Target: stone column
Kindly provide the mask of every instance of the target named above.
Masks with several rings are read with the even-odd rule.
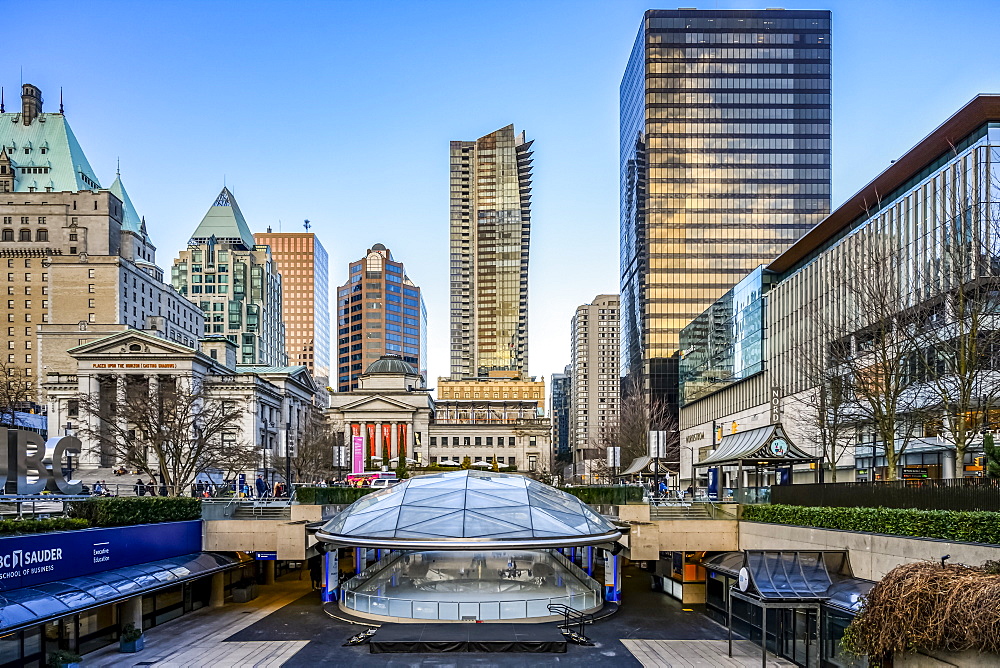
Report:
[[[375,422],[375,453],[373,457],[383,458],[383,440],[382,431],[383,423],[380,421]],[[378,468],[382,466],[388,466],[388,462],[383,459],[378,461],[380,465]]]
[[[398,422],[392,421],[390,424],[391,429],[390,434],[389,458],[399,457],[398,428]],[[387,465],[391,467],[390,462],[383,462]]]
[[[126,379],[123,373],[115,376],[117,408],[115,418],[117,429],[122,434],[127,428],[127,421],[123,418],[122,413],[126,404]],[[121,452],[112,451],[117,458],[123,458]],[[119,437],[111,435],[117,441]],[[153,493],[154,496],[158,494],[158,491]]]
[[[276,561],[273,560],[263,561],[264,569],[264,585],[271,585],[275,584]]]
[[[211,586],[211,591],[209,605],[214,608],[221,607],[224,605],[225,592],[224,573],[219,572],[212,575]]]
[[[136,596],[126,600],[121,604],[119,625],[121,629],[130,624],[134,625],[135,629],[142,631],[143,627],[142,620],[142,596]]]

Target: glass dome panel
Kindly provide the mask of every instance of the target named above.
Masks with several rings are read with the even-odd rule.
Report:
[[[367,495],[329,521],[317,534],[320,539],[338,544],[401,547],[419,540],[421,549],[436,541],[448,549],[459,549],[472,543],[516,541],[519,546],[534,544],[540,547],[561,544],[595,544],[617,540],[621,533],[611,523],[571,495],[520,475],[474,470],[463,470],[423,476],[404,481],[388,489]]]

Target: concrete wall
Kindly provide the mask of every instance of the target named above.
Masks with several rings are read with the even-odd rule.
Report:
[[[942,556],[951,555],[950,562],[978,565],[987,560],[1000,560],[1000,547],[922,538],[913,538],[804,527],[741,521],[739,525],[739,550],[849,550],[854,576],[877,581],[897,565],[922,561],[939,561]],[[718,549],[694,547],[686,549]]]

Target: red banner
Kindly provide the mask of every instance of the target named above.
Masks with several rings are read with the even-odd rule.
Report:
[[[351,430],[352,436],[361,436],[361,425],[352,423],[350,426]]]
[[[382,424],[382,452],[387,454],[386,460],[392,457],[391,448],[391,444],[392,424]],[[388,466],[389,462],[383,460],[382,464]]]
[[[403,423],[398,424],[397,444],[397,454],[400,458],[404,458],[408,456],[407,447],[407,425]]]
[[[368,434],[369,454],[372,456],[377,456],[376,449],[376,424],[368,424],[367,427]]]

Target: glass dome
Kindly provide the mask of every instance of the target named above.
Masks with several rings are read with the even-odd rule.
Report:
[[[332,519],[316,533],[319,539],[340,545],[402,549],[449,549],[462,550],[492,547],[541,548],[587,545],[616,541],[622,534],[617,528],[574,496],[520,475],[470,470],[419,476],[361,498]]]

